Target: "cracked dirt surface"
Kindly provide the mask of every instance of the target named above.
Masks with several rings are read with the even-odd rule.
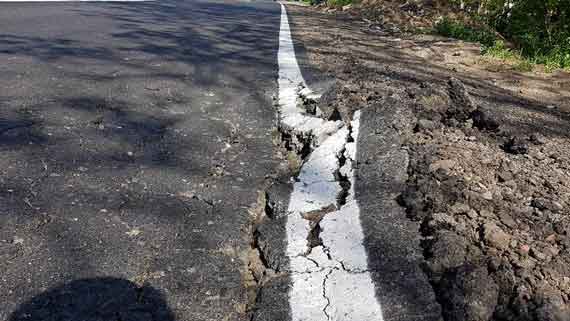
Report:
[[[323,15],[308,8],[291,8],[294,32],[304,45],[310,62],[319,66],[322,72],[338,80],[327,107],[346,115],[356,108],[363,108],[363,128],[368,128],[359,153],[359,169],[368,169],[369,177],[357,180],[358,199],[379,199],[362,205],[364,212],[398,199],[407,211],[391,211],[385,214],[399,234],[421,242],[422,251],[407,251],[405,247],[396,255],[372,233],[366,235],[372,264],[379,258],[404,266],[412,260],[429,280],[446,320],[566,320],[570,317],[568,292],[569,266],[567,219],[568,161],[568,91],[559,85],[568,78],[562,73],[549,75],[500,72],[483,64],[462,63],[471,56],[465,52],[454,53],[469,45],[445,39],[427,39],[384,30],[372,31],[366,22],[349,20],[346,16]],[[391,173],[377,174],[370,170],[375,162],[391,163],[386,158],[400,159],[400,164],[392,164]],[[389,304],[383,304],[388,319],[398,319],[398,308],[392,310]],[[388,187],[384,183],[392,177],[399,183]],[[375,280],[380,284],[391,284],[381,277]],[[377,194],[378,186],[383,186],[383,193]],[[399,146],[395,149],[386,149],[386,145]],[[407,214],[409,223],[401,221]],[[425,288],[416,299],[426,294]],[[377,143],[367,145],[366,140]]]

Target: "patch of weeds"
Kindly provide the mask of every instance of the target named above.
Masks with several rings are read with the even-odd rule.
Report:
[[[293,151],[288,151],[287,156],[287,160],[289,168],[289,169],[292,173],[296,175],[300,170],[303,162],[302,161],[298,154]]]
[[[442,107],[440,106],[444,106],[448,103],[442,96],[433,94],[434,95],[425,96],[421,97],[420,102],[425,109],[428,110],[432,111],[436,111]]]
[[[567,40],[547,49],[535,49],[540,47],[539,45],[531,46],[524,46],[520,47],[520,52],[511,49],[506,46],[504,41],[498,38],[495,32],[489,27],[474,27],[466,24],[460,21],[455,21],[448,18],[444,18],[436,24],[434,29],[435,33],[448,37],[471,42],[477,42],[482,44],[483,48],[482,53],[484,56],[496,58],[504,61],[511,65],[514,70],[521,72],[531,72],[536,64],[543,64],[546,72],[552,72],[559,69],[565,69],[570,70],[570,36]],[[524,42],[519,40],[516,42]]]
[[[483,49],[483,55],[499,59],[509,63],[512,67],[513,70],[520,72],[529,72],[534,70],[535,62],[525,57],[509,48],[506,47],[505,43],[501,40],[496,40],[493,46],[489,47]]]
[[[549,52],[548,54],[537,57],[537,61],[544,64],[546,72],[551,72],[559,69],[563,69],[570,70],[570,43],[567,47],[562,45],[558,46]]]
[[[407,31],[415,35],[430,35],[436,33],[435,29],[430,27],[412,27],[407,30]]]
[[[331,7],[342,7],[353,3],[353,0],[327,0],[327,5]]]
[[[489,28],[470,26],[460,21],[455,21],[446,17],[435,24],[435,32],[440,35],[470,42],[477,42],[482,44],[487,47],[493,46],[493,45],[497,38],[496,34]]]
[[[530,72],[534,70],[534,66],[535,66],[532,62],[527,59],[522,59],[521,61],[514,65],[514,70],[520,72]]]
[[[489,56],[501,59],[512,59],[514,58],[518,55],[515,53],[510,49],[506,47],[505,43],[501,40],[495,40],[492,46],[486,47],[483,50],[483,54]]]

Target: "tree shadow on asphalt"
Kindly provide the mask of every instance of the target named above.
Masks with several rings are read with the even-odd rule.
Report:
[[[73,11],[79,20],[102,19],[115,26],[112,33],[91,37],[72,33],[52,34],[34,30],[16,32],[7,27],[0,35],[0,60],[6,62],[6,73],[0,77],[0,141],[0,203],[5,214],[0,217],[0,265],[6,272],[2,288],[11,290],[1,294],[0,319],[18,306],[20,300],[44,286],[84,276],[109,275],[127,275],[129,279],[143,279],[168,290],[177,312],[187,308],[197,320],[205,316],[228,317],[224,312],[243,301],[243,289],[238,272],[242,266],[238,252],[249,245],[242,235],[251,218],[246,210],[255,195],[243,186],[255,187],[270,161],[263,156],[269,152],[259,141],[266,140],[260,124],[271,124],[274,116],[271,98],[276,81],[278,9],[257,10],[236,5],[154,2],[136,5],[125,3],[60,6],[58,10]],[[90,288],[113,291],[135,287],[124,280],[98,281],[73,282],[20,306],[11,320],[21,320],[20,316],[34,312],[33,307],[66,291],[76,293]],[[215,289],[208,297],[193,290],[205,288]],[[220,168],[240,175],[221,175]],[[194,261],[199,268],[196,272],[189,264]],[[230,193],[219,186],[235,187]],[[255,119],[257,123],[245,123],[242,119]],[[29,279],[32,285],[20,286]],[[239,163],[250,164],[244,170]],[[228,121],[240,119],[237,125]]]
[[[165,70],[152,64],[149,60],[190,64],[196,68],[194,81],[207,83],[216,78],[211,73],[229,73],[218,68],[223,65],[227,67],[250,66],[276,66],[276,46],[279,21],[275,14],[276,10],[253,9],[249,7],[232,4],[204,3],[199,2],[192,4],[192,17],[188,16],[183,4],[179,7],[168,2],[154,2],[133,5],[125,3],[90,4],[80,7],[61,8],[80,16],[106,20],[116,28],[112,34],[102,36],[99,41],[96,37],[89,43],[73,34],[54,36],[42,36],[3,32],[0,36],[2,43],[0,54],[26,56],[36,59],[41,62],[64,62],[69,59],[71,67],[63,70],[72,73],[78,68],[74,60],[78,58],[90,59],[95,64],[109,63],[147,72],[162,72],[171,77],[181,76],[180,72],[173,70]],[[97,71],[93,71],[77,74],[89,77],[97,76]],[[238,77],[240,73],[233,73],[231,77]],[[247,86],[247,82],[243,82],[239,85]]]
[[[69,321],[87,320],[92,321],[174,321],[175,319],[162,294],[152,286],[146,285],[139,286],[132,282],[117,278],[92,278],[72,281],[47,290],[24,303],[9,317],[8,321],[38,321],[42,320]]]

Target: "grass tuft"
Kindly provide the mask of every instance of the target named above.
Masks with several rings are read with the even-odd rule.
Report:
[[[345,6],[353,3],[353,0],[327,0],[327,4],[328,6],[337,8]]]

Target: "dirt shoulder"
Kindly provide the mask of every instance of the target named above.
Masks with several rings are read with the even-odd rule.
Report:
[[[405,35],[395,30],[340,14],[325,14],[313,8],[289,6],[295,37],[304,45],[308,60],[324,74],[336,80],[336,84],[321,103],[324,110],[338,110],[341,116],[356,109],[376,110],[378,114],[393,113],[396,105],[407,110],[406,116],[391,125],[400,135],[394,142],[409,155],[408,179],[399,195],[394,196],[406,210],[408,220],[418,222],[418,233],[422,238],[423,268],[442,307],[444,320],[570,320],[570,278],[570,127],[570,76],[565,73],[544,74],[515,72],[507,65],[481,58],[478,46],[437,37]]]

